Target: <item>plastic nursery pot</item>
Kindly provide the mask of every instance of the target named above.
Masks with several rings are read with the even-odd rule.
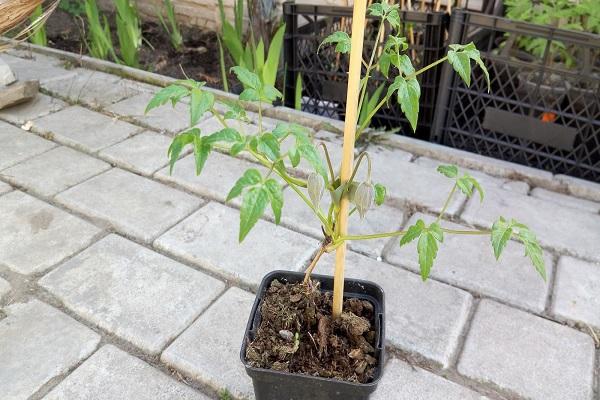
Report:
[[[367,400],[376,389],[383,372],[383,367],[385,355],[385,330],[384,293],[382,288],[376,284],[366,281],[350,279],[345,279],[345,298],[357,298],[369,300],[374,306],[375,314],[375,327],[376,337],[375,344],[377,363],[375,375],[372,381],[364,384],[348,382],[339,380],[252,367],[246,361],[246,347],[254,338],[261,321],[260,306],[263,298],[272,281],[276,279],[283,283],[295,283],[302,282],[305,273],[285,271],[274,271],[264,277],[258,290],[245,332],[240,354],[241,360],[245,367],[248,375],[252,378],[256,400]],[[311,275],[312,279],[321,282],[321,291],[333,291],[333,278],[329,276]]]

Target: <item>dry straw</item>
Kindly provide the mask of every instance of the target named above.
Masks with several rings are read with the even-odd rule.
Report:
[[[14,34],[10,35],[14,40],[19,41],[25,40],[40,28],[58,5],[59,0],[46,1],[42,0],[0,0],[0,35],[5,35],[12,31]],[[33,21],[29,21],[29,18],[36,8],[41,5],[44,9],[43,13]],[[0,44],[0,51],[5,49],[12,45],[11,43]],[[26,21],[30,22],[23,26]]]

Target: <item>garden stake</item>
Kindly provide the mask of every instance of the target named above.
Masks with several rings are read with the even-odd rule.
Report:
[[[358,115],[359,87],[361,79],[362,60],[366,15],[366,0],[355,0],[353,11],[350,62],[346,111],[346,117],[344,131],[343,154],[340,176],[342,184],[348,182],[352,173],[354,157],[354,146]],[[336,256],[334,280],[333,307],[333,318],[339,318],[342,313],[344,286],[344,274],[346,250],[346,243],[344,242],[336,249]],[[349,200],[345,194],[341,199],[339,213],[339,233],[344,237],[347,233]]]

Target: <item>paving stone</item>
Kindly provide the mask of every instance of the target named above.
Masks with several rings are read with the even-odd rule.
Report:
[[[100,232],[98,228],[80,219],[21,192],[15,191],[0,197],[0,259],[0,263],[21,274],[31,274],[41,272],[58,263],[89,245]]]
[[[171,175],[169,171],[169,167],[166,167],[155,174],[156,179],[166,182],[177,184],[190,191],[205,197],[224,202],[231,189],[246,170],[253,168],[258,170],[264,175],[267,171],[264,167],[250,162],[213,151],[210,155],[200,175],[196,175],[195,160],[194,155],[190,155],[181,159],[177,162]],[[239,204],[239,198],[233,201],[233,204]]]
[[[73,69],[74,75],[66,79],[57,80],[42,84],[43,88],[54,95],[61,97],[75,103],[81,103],[93,107],[104,107],[119,101],[140,93],[140,92],[122,83],[120,77],[98,71],[78,68]]]
[[[227,389],[235,398],[254,399],[251,379],[247,375],[239,359],[239,353],[246,325],[254,299],[254,295],[236,288],[231,288],[221,297],[189,328],[176,339],[162,354],[161,361],[181,372],[186,376],[209,386],[215,390]]]
[[[472,303],[471,295],[463,291],[432,280],[423,282],[418,275],[349,251],[347,259],[346,278],[356,278],[372,281],[382,286],[386,294],[386,309],[394,311],[386,313],[386,338],[392,345],[406,351],[418,354],[444,367],[448,367],[457,348],[460,335],[467,320]],[[335,255],[333,253],[324,255],[318,267],[317,273],[331,274],[334,269]]]
[[[172,134],[178,133],[190,127],[189,106],[183,103],[179,103],[173,108],[168,104],[164,106],[151,110],[148,114],[144,114],[145,108],[154,95],[147,93],[142,93],[114,104],[105,110],[121,116],[130,118],[146,126]],[[207,113],[204,118],[208,118],[209,114]]]
[[[128,354],[111,345],[105,345],[78,368],[47,395],[42,399],[47,400],[78,399],[83,400],[192,400],[209,400],[209,398],[182,383],[177,381],[139,359]]]
[[[56,309],[36,300],[25,303],[13,304],[3,309],[8,316],[0,322],[0,365],[0,392],[4,399],[18,400],[27,399],[53,378],[65,373],[90,355],[96,348],[100,340],[99,335]]]
[[[509,180],[504,183],[501,187],[504,189],[509,190],[525,195],[529,194],[530,189],[530,185],[526,182],[522,181],[517,181]]]
[[[565,256],[560,258],[558,265],[552,307],[552,313],[564,319],[583,323],[594,327],[600,330],[600,264],[587,262],[570,257]]]
[[[556,175],[555,178],[563,184],[567,186],[569,192],[576,196],[598,202],[600,202],[600,184],[593,182],[569,176],[563,175]]]
[[[10,192],[12,189],[13,188],[9,185],[5,183],[0,181],[0,195]]]
[[[504,179],[495,177],[484,173],[480,171],[461,167],[459,167],[459,171],[463,173],[467,173],[477,179],[482,186],[484,190],[489,186],[493,185],[494,186],[500,187],[504,184],[505,180]],[[417,164],[430,169],[437,172],[437,167],[440,165],[447,165],[448,163],[426,157],[420,157],[414,162]]]
[[[41,84],[57,80],[73,77],[75,74],[72,70],[68,70],[59,66],[61,61],[57,59],[44,56],[39,54],[31,53],[30,59],[19,58],[4,54],[0,56],[11,68],[18,80],[24,81],[27,80],[39,80]]]
[[[374,161],[373,168],[373,182],[380,183],[386,186],[389,201],[391,205],[405,205],[405,203],[414,204],[440,212],[453,185],[451,180],[438,173],[434,168],[424,167],[408,161],[413,157],[410,153],[370,146],[368,149]],[[460,195],[456,195],[447,210],[448,214],[453,215],[457,213],[464,200]]]
[[[17,186],[23,187],[30,191],[42,196],[50,197],[93,176],[110,169],[110,165],[85,154],[66,147],[61,146],[29,159],[3,171],[0,176],[9,182]]]
[[[458,366],[459,373],[485,384],[492,384],[508,392],[533,400],[591,400],[593,395],[594,363],[595,352],[593,340],[590,336],[567,327],[488,300],[482,300],[475,314]]]
[[[551,191],[541,188],[536,188],[531,191],[531,196],[558,204],[562,206],[581,210],[597,214],[600,212],[600,203],[578,198],[571,196]]]
[[[0,170],[4,169],[20,162],[26,159],[49,150],[56,145],[51,142],[38,137],[25,131],[3,122],[0,122]]]
[[[35,98],[25,103],[14,106],[6,109],[0,110],[0,118],[13,124],[22,125],[29,121],[52,113],[60,110],[68,106],[68,104],[59,99],[48,96],[44,94],[38,93]]]
[[[384,376],[377,390],[372,396],[372,400],[483,400],[487,398],[473,391],[420,368],[412,366],[404,362],[397,359],[392,359],[386,364]]]
[[[164,135],[146,131],[100,151],[99,156],[120,167],[134,171],[147,176],[151,175],[168,164],[169,160],[167,154],[172,139]],[[192,150],[188,147],[181,154],[187,154]]]
[[[199,207],[202,203],[200,199],[140,176],[115,168],[95,177],[56,196],[56,200],[70,208],[88,216],[108,222],[120,232],[146,242],[150,242],[159,235]]]
[[[298,231],[314,237],[321,240],[323,237],[320,220],[315,216],[313,212],[291,188],[284,189],[284,204],[282,214],[282,224]],[[350,221],[349,230],[350,235],[368,234],[398,230],[401,226],[404,219],[404,211],[385,205],[375,207],[367,213],[366,218],[361,220],[356,212]],[[382,256],[385,245],[389,242],[389,238],[362,241],[349,241],[349,248],[376,258]],[[327,207],[323,201],[322,209],[327,211]],[[272,213],[270,213],[271,219],[273,219]],[[330,195],[326,194],[327,200]]]
[[[34,130],[63,144],[75,147],[87,152],[95,152],[123,140],[136,133],[140,128],[130,124],[78,106],[72,106],[51,115],[38,119],[33,122]]]
[[[225,287],[223,283],[116,235],[110,235],[65,263],[42,279],[39,283],[60,299],[66,307],[91,322],[152,354],[158,354],[173,338],[187,327]]]
[[[481,226],[490,227],[499,216],[507,218],[514,218],[527,225],[534,231],[543,245],[561,251],[569,252],[573,255],[596,260],[600,260],[598,245],[600,241],[600,215],[595,215],[564,207],[558,213],[556,203],[546,201],[500,189],[489,188],[483,205],[480,204],[479,199],[473,198],[469,201],[462,215],[463,219],[469,223]]]
[[[5,86],[11,84],[16,81],[16,78],[13,73],[10,67],[4,60],[0,59],[0,86]]]
[[[431,272],[431,277],[441,281],[510,303],[540,313],[544,311],[547,297],[551,289],[549,284],[543,281],[524,254],[523,246],[512,240],[507,246],[498,262],[494,256],[489,236],[471,236],[446,234]],[[420,271],[415,241],[400,248],[397,242],[386,256],[386,260],[394,264],[402,266],[416,272]],[[427,223],[434,222],[435,218],[421,214],[415,214],[407,224],[407,227],[415,224],[418,219],[422,219]],[[549,279],[553,272],[553,263],[551,255],[546,253],[544,257]],[[472,228],[444,221],[441,226],[449,229],[468,230]]]
[[[170,230],[155,241],[155,246],[221,276],[252,288],[257,288],[264,275],[274,270],[279,269],[299,271],[304,267],[318,247],[318,242],[292,231],[261,220],[255,226],[242,243],[238,243],[239,221],[239,212],[223,205],[211,202]]]
[[[11,289],[11,285],[5,280],[0,277],[0,301],[2,301],[5,296],[9,293]]]

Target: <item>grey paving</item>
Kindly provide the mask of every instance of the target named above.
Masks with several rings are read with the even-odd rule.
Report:
[[[582,323],[600,330],[600,263],[591,263],[565,256],[559,259],[552,305],[552,313],[560,318]]]
[[[48,96],[44,94],[38,93],[36,97],[27,103],[17,105],[6,109],[0,110],[0,118],[8,122],[18,125],[22,125],[29,121],[52,113],[60,110],[68,106],[68,104],[59,99]]]
[[[65,373],[89,356],[96,348],[100,340],[100,336],[58,310],[36,300],[25,303],[13,304],[3,309],[8,316],[0,322],[0,364],[0,392],[4,399],[16,400],[27,399],[53,378]]]
[[[397,359],[392,359],[387,364],[385,368],[385,374],[377,390],[372,397],[373,400],[483,400],[487,398],[475,392],[423,369],[413,366]]]
[[[168,167],[161,170],[156,173],[155,177],[159,180],[179,185],[190,191],[205,197],[222,202],[226,200],[228,193],[245,171],[251,168],[259,170],[263,176],[268,171],[261,166],[244,160],[232,157],[213,151],[210,155],[200,175],[196,175],[195,159],[193,154],[186,156],[177,162],[171,175]],[[233,201],[234,205],[239,203],[239,198]]]
[[[505,391],[526,398],[536,400],[591,400],[593,395],[594,365],[595,350],[592,337],[564,326],[488,300],[482,300],[475,314],[458,366],[459,373],[478,381],[496,386]]]
[[[177,381],[139,359],[134,357],[111,345],[105,345],[78,368],[47,395],[42,399],[47,400],[80,399],[84,400],[208,400],[208,397]]]
[[[239,359],[239,351],[242,341],[245,327],[255,297],[249,293],[236,288],[231,288],[221,297],[189,328],[164,351],[160,360],[190,378],[209,386],[214,390],[227,389],[235,398],[254,399],[251,380],[247,375]]]
[[[139,131],[139,127],[78,106],[72,106],[58,112],[33,121],[33,127],[34,131],[60,143],[88,152],[93,153],[127,138]]]
[[[38,137],[25,131],[3,122],[0,122],[0,142],[3,144],[0,147],[0,170],[4,169],[36,155],[47,151],[56,146],[55,144],[51,142]]]
[[[169,161],[167,154],[172,139],[164,135],[149,131],[145,131],[119,143],[100,151],[99,156],[116,165],[121,167],[141,174],[146,176],[150,176],[158,170],[166,166]],[[188,153],[192,150],[188,147],[182,154]]]
[[[513,191],[521,194],[526,195],[530,192],[531,188],[529,184],[527,182],[521,181],[517,181],[509,180],[504,183],[501,187],[504,189]]]
[[[13,184],[41,196],[50,197],[68,188],[84,181],[109,169],[109,164],[67,147],[61,146],[34,157],[1,172],[0,177]]]
[[[200,199],[140,176],[115,168],[95,177],[56,196],[56,200],[68,207],[88,216],[107,222],[120,232],[146,242],[150,242],[159,235],[198,208],[202,202]]]
[[[13,188],[9,185],[5,183],[0,181],[0,195],[10,192],[12,189]]]
[[[459,167],[460,173],[467,173],[477,179],[484,189],[489,186],[495,186],[500,187],[505,184],[505,179],[492,176],[474,169],[464,168]],[[420,157],[414,161],[415,163],[422,166],[435,171],[439,165],[445,165],[449,164],[437,160],[426,157]]]
[[[15,191],[0,197],[0,259],[0,263],[15,272],[22,274],[30,274],[42,272],[89,245],[101,230],[87,222],[21,192]]]
[[[152,110],[148,114],[144,114],[147,105],[154,95],[148,93],[142,93],[114,104],[106,108],[106,110],[120,116],[126,117],[152,128],[172,134],[178,133],[190,127],[189,106],[183,103],[179,103],[173,108],[168,104],[162,107]],[[204,117],[208,118],[208,114]]]
[[[473,299],[469,293],[432,280],[423,283],[420,276],[349,251],[347,259],[346,277],[368,280],[379,284],[386,292],[386,309],[394,311],[386,312],[386,338],[394,346],[425,358],[444,367],[448,367],[457,349],[459,338],[466,323]],[[330,274],[334,269],[334,253],[324,255],[318,269],[318,273]]]
[[[9,282],[0,277],[0,300],[1,302],[10,291],[11,289],[11,286]]]
[[[562,184],[566,185],[570,193],[576,196],[598,202],[600,202],[600,184],[593,182],[569,176],[561,175],[556,175],[556,179],[558,179]]]
[[[494,258],[490,236],[454,235],[446,234],[431,272],[432,278],[488,296],[540,313],[544,311],[547,299],[551,290],[550,285],[541,278],[524,254],[523,246],[511,241],[504,251],[499,261]],[[407,268],[415,272],[419,272],[418,256],[415,241],[401,248],[397,239],[386,256],[387,261]],[[434,222],[435,218],[421,214],[415,214],[406,225],[411,227],[419,218],[428,223]],[[549,282],[553,272],[553,259],[547,252],[544,257]],[[472,230],[473,228],[443,221],[442,226],[449,229],[464,230]]]
[[[43,88],[54,95],[67,99],[71,102],[84,104],[94,108],[107,106],[119,101],[140,93],[139,91],[122,83],[121,79],[117,76],[91,70],[77,68],[72,70],[75,74],[66,79],[56,80],[43,84]]]
[[[48,82],[69,78],[75,75],[73,71],[60,67],[61,61],[54,58],[47,57],[39,54],[31,53],[29,59],[21,58],[3,54],[0,56],[10,67],[18,80],[39,80],[42,85]]]
[[[408,162],[412,156],[407,153],[377,147],[368,149],[374,161],[373,166],[373,182],[382,184],[386,186],[390,204],[400,205],[411,204],[437,211],[441,210],[453,185],[452,181],[439,173],[434,168],[424,167],[414,163]],[[457,213],[464,199],[457,194],[451,202],[447,210],[448,214],[453,215]]]
[[[171,340],[188,326],[225,287],[223,283],[116,235],[111,235],[90,247],[43,278],[39,283],[54,294],[67,307],[85,319],[152,354],[158,354]]]
[[[581,210],[596,214],[600,213],[600,202],[596,202],[578,198],[564,194],[555,192],[540,188],[534,188],[531,193],[532,196],[567,207]]]
[[[292,231],[265,221],[259,221],[241,244],[238,242],[239,216],[238,211],[220,204],[211,202],[157,239],[154,244],[158,248],[239,284],[256,289],[265,274],[277,269],[298,271],[304,267],[318,247],[318,242]]]
[[[479,200],[474,198],[469,201],[462,216],[467,222],[491,228],[492,223],[500,216],[507,218],[514,218],[528,225],[537,235],[542,244],[560,251],[566,251],[585,258],[600,260],[600,254],[597,249],[600,241],[600,215],[593,215],[569,208],[563,206],[558,213],[556,203],[545,201],[528,196],[524,196],[504,190],[489,188],[484,205],[479,205]]]

